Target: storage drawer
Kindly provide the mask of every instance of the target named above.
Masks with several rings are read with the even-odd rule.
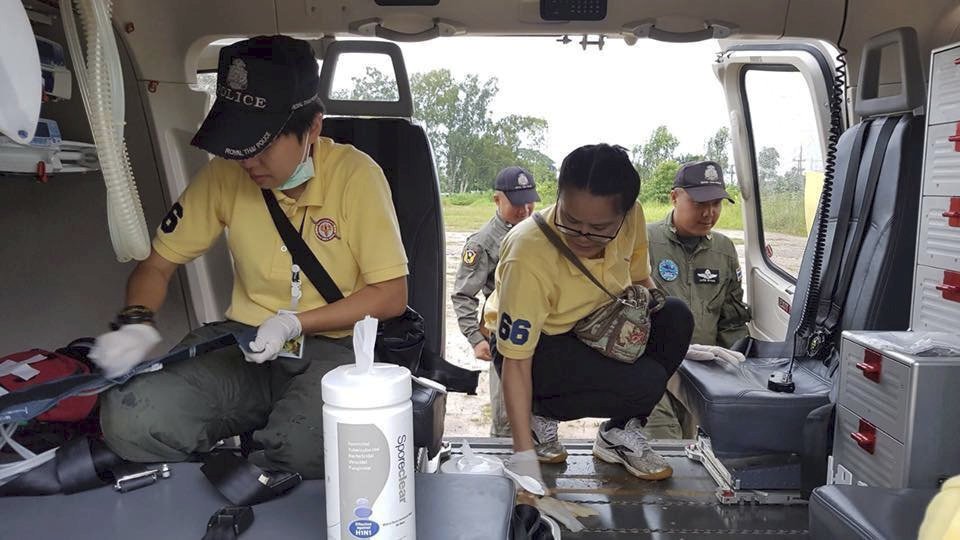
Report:
[[[861,418],[840,404],[837,408],[837,420],[834,443],[834,461],[852,473],[853,483],[862,482],[869,486],[894,488],[901,487],[904,482],[903,475],[905,454],[903,445],[878,428],[872,434],[866,427],[861,425]],[[863,446],[853,438],[853,434],[859,434],[868,440]]]
[[[914,331],[939,331],[953,333],[957,333],[957,326],[960,319],[960,285],[954,285],[950,283],[949,275],[951,271],[922,265],[917,265],[914,279],[913,306],[911,326]]]
[[[909,367],[876,351],[870,350],[848,340],[843,340],[839,394],[839,404],[845,407],[855,414],[866,419],[898,441],[905,442],[909,411],[909,391],[913,374]]]
[[[960,120],[960,66],[956,63],[960,56],[960,47],[937,53],[934,57],[932,63],[930,98],[930,109],[928,113],[928,120],[931,125]]]
[[[933,267],[949,269],[960,271],[960,196],[955,197],[924,197],[922,201],[920,221],[920,231],[918,239],[917,263]]]
[[[927,131],[925,160],[923,172],[924,176],[923,195],[928,196],[955,196],[960,195],[960,150],[960,136],[957,132],[957,121],[946,124],[929,126]],[[951,142],[950,138],[956,139]]]

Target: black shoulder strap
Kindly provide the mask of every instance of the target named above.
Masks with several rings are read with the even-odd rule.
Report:
[[[899,121],[899,117],[885,119],[880,131],[873,155],[864,193],[854,227],[851,248],[844,260],[838,281],[832,294],[829,299],[830,307],[827,313],[817,319],[818,326],[823,326],[827,332],[832,332],[839,321],[851,282],[853,274],[866,232],[869,227],[868,221],[872,208],[887,147],[894,131]]]
[[[290,253],[295,264],[299,266],[324,298],[328,304],[341,300],[344,296],[335,283],[303,239],[283,212],[271,190],[262,190],[262,194],[276,228]]]
[[[583,264],[567,245],[556,234],[546,223],[541,214],[535,212],[532,217],[549,241],[573,264],[598,287],[614,301],[618,301],[617,297],[609,292]]]
[[[826,268],[818,284],[819,294],[819,302],[817,315],[814,321],[810,321],[812,327],[816,327],[816,322],[827,312],[836,287],[837,280],[852,213],[865,141],[868,136],[871,120],[866,120],[859,125],[857,129],[847,165],[845,180],[838,210],[836,223]],[[828,215],[823,219],[829,219]]]

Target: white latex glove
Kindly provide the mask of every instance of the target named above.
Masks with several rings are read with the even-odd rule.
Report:
[[[540,498],[535,501],[535,506],[542,512],[555,519],[573,532],[578,532],[584,529],[584,525],[580,522],[578,518],[583,517],[596,516],[600,513],[589,507],[575,503],[561,500],[548,496]]]
[[[253,352],[249,353],[244,351],[245,359],[250,362],[259,363],[275,359],[286,342],[299,336],[302,332],[301,323],[295,315],[290,313],[280,313],[269,318],[258,328],[255,340],[249,343],[249,347]]]
[[[88,356],[103,372],[104,376],[112,379],[124,375],[137,365],[144,361],[151,350],[161,342],[161,336],[154,326],[149,324],[130,324],[122,326],[117,330],[99,336],[96,341]]]
[[[546,489],[548,489],[543,479],[540,468],[540,464],[534,449],[514,453],[503,465],[516,474],[528,476],[536,480]]]
[[[745,356],[741,353],[717,346],[711,346],[691,344],[688,349],[685,358],[689,360],[700,361],[724,361],[733,365],[737,365],[745,361]]]

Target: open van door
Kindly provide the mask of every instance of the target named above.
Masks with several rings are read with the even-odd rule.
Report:
[[[745,265],[743,277],[747,299],[753,310],[751,334],[758,339],[776,341],[785,339],[797,277],[821,192],[830,125],[830,102],[835,70],[831,52],[823,43],[777,42],[768,44],[721,42],[722,50],[713,68],[723,88],[729,112],[736,178],[742,194],[742,209],[744,220]]]

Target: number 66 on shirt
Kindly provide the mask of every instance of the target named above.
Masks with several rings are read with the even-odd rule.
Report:
[[[528,341],[531,324],[528,320],[520,319],[513,321],[508,313],[502,313],[498,333],[498,338],[505,341],[509,341],[516,345],[523,345]]]

